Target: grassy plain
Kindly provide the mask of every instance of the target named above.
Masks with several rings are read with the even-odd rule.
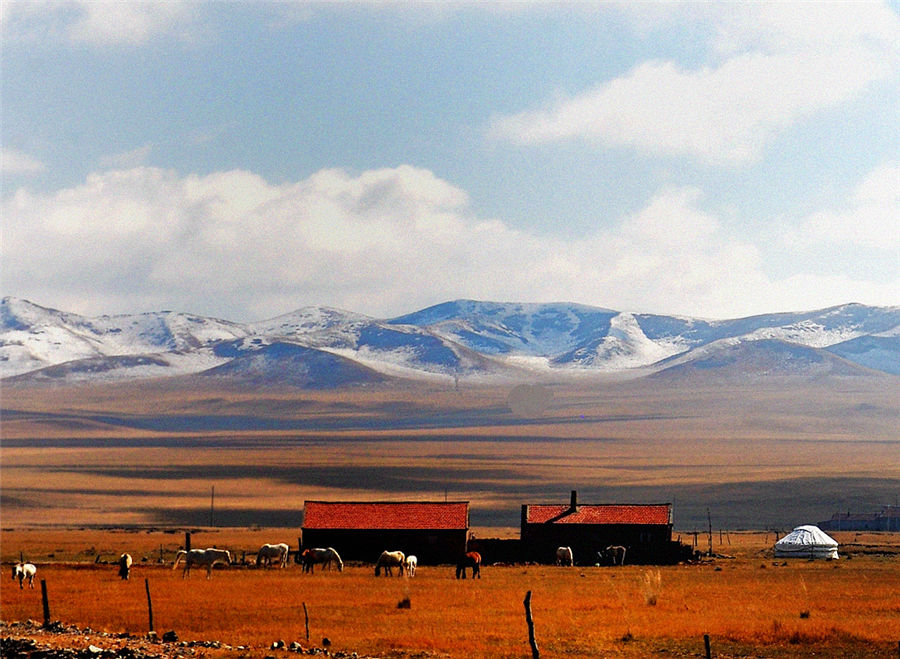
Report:
[[[567,501],[570,489],[577,489],[582,502],[674,502],[676,530],[706,529],[708,508],[715,528],[782,529],[827,518],[837,511],[871,512],[896,501],[900,476],[897,428],[900,424],[900,378],[681,384],[592,380],[547,386],[554,400],[541,416],[516,417],[507,404],[508,388],[432,384],[321,392],[286,389],[229,389],[196,380],[89,387],[4,387],[2,401],[2,523],[6,528],[33,525],[95,526],[152,525],[300,526],[303,502],[308,499],[449,499],[470,501],[473,526],[517,526],[520,504]]]
[[[2,533],[4,564],[23,550],[39,564],[39,578],[46,579],[52,618],[96,630],[144,634],[148,624],[144,578],[151,588],[155,628],[161,633],[173,628],[182,640],[214,640],[248,649],[232,653],[255,657],[270,655],[273,640],[298,641],[305,647],[321,647],[324,636],[331,640],[331,649],[390,657],[530,657],[522,600],[530,589],[537,641],[543,657],[584,657],[703,656],[703,634],[710,634],[715,657],[895,657],[900,627],[900,535],[836,533],[844,557],[838,561],[774,561],[771,551],[772,533],[731,533],[722,548],[733,558],[719,558],[698,565],[604,567],[486,566],[481,580],[456,581],[452,567],[422,567],[415,578],[374,578],[371,565],[351,565],[343,572],[303,574],[298,566],[269,570],[238,566],[215,570],[208,582],[202,570],[185,580],[171,568],[171,554],[184,537],[161,531],[33,530]],[[194,532],[195,544],[229,547],[238,557],[267,541],[290,540],[283,529],[204,529]],[[5,621],[42,619],[40,588],[22,591],[6,576],[0,584],[0,616]],[[130,582],[118,580],[115,566],[94,564],[95,554],[110,560],[126,549],[139,558]],[[310,639],[306,641],[303,603],[309,611]],[[658,575],[658,582],[648,591],[646,576]],[[396,607],[407,596],[411,602],[409,610]],[[161,546],[166,563],[156,563]]]
[[[312,646],[330,637],[334,648],[395,657],[529,657],[522,601],[530,589],[542,657],[640,656],[700,656],[703,633],[711,634],[716,657],[895,656],[900,633],[900,569],[897,534],[866,536],[835,534],[854,559],[828,563],[776,563],[770,553],[776,530],[829,518],[834,511],[873,511],[897,499],[900,481],[900,391],[897,378],[849,378],[845,380],[683,384],[593,380],[547,386],[554,399],[541,416],[517,417],[507,404],[508,388],[435,384],[327,392],[231,389],[193,381],[85,387],[4,387],[2,401],[0,553],[5,564],[25,554],[48,582],[53,619],[110,631],[145,632],[146,606],[143,578],[150,580],[157,630],[175,629],[183,639],[211,639],[252,646],[251,656],[264,656],[275,639],[304,642],[302,603],[309,607]],[[457,582],[449,568],[422,568],[415,580],[376,580],[367,566],[351,566],[342,574],[303,575],[294,566],[281,573],[234,567],[184,581],[157,559],[170,562],[187,529],[195,529],[195,546],[215,545],[252,553],[263,541],[296,543],[305,499],[450,499],[471,501],[471,524],[479,537],[515,537],[521,503],[566,502],[572,488],[583,502],[674,502],[676,535],[713,526],[714,551],[735,556],[702,565],[660,567],[655,606],[648,604],[645,567],[559,569],[535,566],[488,567],[482,581]],[[15,589],[7,574],[0,584],[0,617],[6,621],[41,618],[40,592]],[[140,557],[133,581],[122,584],[111,566],[96,565],[94,559],[110,560],[124,550]],[[413,608],[397,609],[396,603],[408,594]],[[767,533],[737,533],[734,529],[772,529]]]

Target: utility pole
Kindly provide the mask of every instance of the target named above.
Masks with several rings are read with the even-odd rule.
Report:
[[[215,490],[214,485],[211,488],[211,493],[210,516],[210,527],[214,526],[214,492]]]

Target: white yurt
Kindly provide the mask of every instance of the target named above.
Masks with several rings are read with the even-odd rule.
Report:
[[[815,558],[838,559],[838,543],[815,525],[805,525],[797,527],[790,533],[776,542],[774,548],[776,558]]]

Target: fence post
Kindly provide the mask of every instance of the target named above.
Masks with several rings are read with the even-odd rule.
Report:
[[[534,631],[534,625],[531,608],[531,598],[532,592],[528,590],[524,600],[524,605],[529,635],[529,642],[531,649],[533,659],[539,659],[540,655],[536,641]]]
[[[151,632],[155,631],[154,626],[153,618],[152,603],[149,585],[149,580],[145,577],[145,586],[147,598],[148,605],[149,625],[149,631]]]
[[[44,623],[44,627],[49,627],[50,623],[50,614],[46,580],[42,579],[41,582],[42,600]]]
[[[710,638],[708,634],[704,634],[704,639],[705,653],[706,659],[711,659],[711,649]]]
[[[306,637],[307,643],[309,640],[310,633],[309,630],[309,618],[308,613],[307,606],[305,602],[303,602],[303,607],[305,618],[305,627]]]
[[[185,535],[185,551],[191,552],[191,532],[186,530]]]

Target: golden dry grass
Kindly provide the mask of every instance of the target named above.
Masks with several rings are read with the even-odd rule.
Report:
[[[516,526],[520,504],[566,500],[570,489],[578,489],[584,502],[676,500],[675,523],[683,531],[706,528],[706,508],[711,506],[716,528],[758,528],[816,521],[861,499],[871,506],[891,501],[899,479],[896,388],[859,382],[702,388],[586,381],[580,385],[553,386],[554,402],[540,419],[517,419],[505,404],[507,391],[498,387],[455,390],[438,386],[339,391],[180,389],[156,383],[110,387],[6,388],[3,398],[3,524],[7,527],[42,525],[208,525],[211,491],[214,486],[219,525],[299,525],[303,501],[312,499],[443,498],[470,500],[476,524]],[[772,499],[788,495],[801,519],[794,518]]]
[[[842,543],[854,549],[854,558],[831,562],[791,561],[786,565],[772,559],[767,534],[731,534],[733,557],[704,564],[663,567],[565,568],[546,566],[486,566],[482,580],[456,581],[452,567],[421,567],[415,579],[375,578],[371,566],[350,566],[342,573],[303,574],[297,565],[284,570],[237,567],[216,570],[208,582],[202,570],[185,580],[167,564],[138,563],[130,582],[120,582],[113,565],[93,565],[92,549],[152,556],[158,547],[184,538],[160,532],[66,531],[42,532],[7,531],[3,537],[4,560],[25,544],[37,555],[45,555],[51,546],[64,559],[81,556],[81,562],[39,564],[39,577],[47,581],[53,618],[103,631],[145,633],[147,613],[144,578],[150,582],[156,630],[175,629],[183,640],[212,640],[251,646],[250,656],[263,656],[275,639],[305,643],[303,603],[309,608],[312,646],[328,636],[336,649],[388,656],[521,657],[528,655],[523,599],[530,589],[541,657],[645,656],[663,649],[672,657],[681,652],[701,653],[703,634],[710,634],[714,647],[761,656],[892,656],[900,627],[900,553],[900,538],[895,534],[837,535]],[[267,540],[286,539],[283,530],[234,529],[196,532],[194,540],[242,551]],[[40,590],[20,591],[6,575],[0,587],[3,620],[41,619]],[[647,604],[647,574],[651,574],[656,604]],[[399,610],[397,603],[408,595],[413,607]]]

